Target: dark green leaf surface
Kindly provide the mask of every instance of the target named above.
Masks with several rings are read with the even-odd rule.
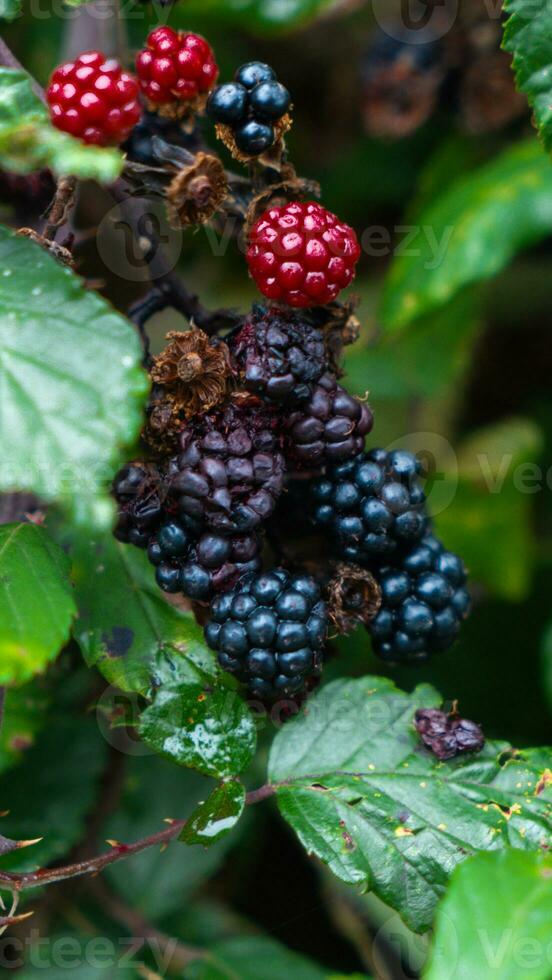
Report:
[[[59,498],[69,506],[100,521],[110,518],[111,510],[98,493],[106,490],[119,457],[120,447],[133,443],[141,424],[141,409],[147,390],[147,379],[141,368],[141,349],[134,329],[97,294],[86,289],[78,276],[60,265],[40,247],[0,226],[0,406],[0,489],[28,489],[47,499]]]
[[[22,7],[21,0],[0,0],[0,20],[4,20],[11,21],[20,15]]]
[[[219,943],[210,950],[206,960],[192,964],[184,974],[186,980],[283,980],[286,976],[293,980],[331,980],[331,973],[305,957],[286,948],[272,939],[254,936],[233,938]]]
[[[180,838],[185,844],[199,844],[204,847],[208,847],[217,842],[234,828],[243,812],[245,804],[245,789],[242,783],[235,780],[224,782],[215,789],[208,799],[198,807],[187,821]]]
[[[239,774],[246,768],[252,759],[256,748],[256,730],[253,716],[239,695],[219,682],[208,685],[189,682],[172,686],[164,685],[155,693],[153,703],[141,714],[138,730],[143,741],[161,755],[180,765],[196,769],[200,773],[221,779]]]
[[[25,756],[21,764],[8,772],[0,779],[0,797],[2,809],[8,809],[10,814],[1,820],[0,830],[3,835],[17,839],[32,839],[43,836],[41,843],[9,855],[2,862],[2,866],[12,869],[33,870],[67,854],[70,848],[80,839],[85,827],[85,819],[92,809],[96,799],[99,781],[105,762],[107,745],[101,736],[95,720],[90,717],[83,719],[56,715],[50,722]]]
[[[60,980],[64,977],[69,977],[73,980],[144,980],[144,973],[139,967],[144,955],[143,950],[137,949],[129,956],[129,944],[113,929],[108,936],[105,929],[95,935],[84,932],[80,934],[66,928],[62,933],[49,935],[44,932],[35,931],[33,943],[26,945],[26,965],[17,971],[18,980]]]
[[[118,150],[86,145],[79,140],[55,128],[50,124],[46,107],[32,89],[29,76],[23,71],[0,66],[0,165],[2,169],[19,173],[31,173],[46,166],[59,176],[69,174],[106,183],[113,182],[122,170],[123,156]],[[14,11],[13,0],[0,0],[8,11]]]
[[[466,285],[493,277],[521,250],[549,235],[552,230],[552,167],[534,139],[509,148],[491,162],[456,181],[422,213],[417,216],[417,224],[425,231],[411,250],[395,257],[385,285],[380,313],[385,326],[390,330],[399,330],[447,302]]]
[[[8,524],[0,527],[0,684],[23,683],[44,670],[69,638],[70,626],[76,610],[72,587],[69,579],[70,563],[67,557],[42,528],[32,524]]]
[[[73,571],[79,615],[75,628],[75,635],[88,665],[97,667],[109,682],[124,690],[145,694],[152,686],[183,680],[199,681],[216,676],[214,657],[205,645],[201,629],[197,626],[191,613],[182,613],[169,603],[156,585],[152,567],[145,554],[132,546],[118,543],[110,533],[102,536],[81,535],[75,543]]]
[[[184,912],[189,906],[192,893],[219,868],[236,836],[231,834],[210,848],[188,848],[175,841],[168,849],[150,848],[108,868],[105,873],[111,887],[125,900],[149,919],[156,922],[171,914]],[[110,816],[102,828],[101,838],[118,840],[124,842],[137,840],[163,828],[165,818],[180,819],[188,817],[211,790],[212,782],[192,771],[176,771],[173,765],[153,753],[147,756],[135,756],[128,760],[124,788],[117,811]]]
[[[523,853],[512,849],[500,852],[480,854],[470,859],[454,872],[449,889],[437,912],[433,954],[429,967],[424,974],[425,980],[493,980],[549,980],[551,975],[552,921],[552,858],[549,854]]]
[[[328,685],[309,702],[308,710],[290,722],[275,737],[270,756],[269,777],[276,785],[279,808],[308,851],[317,855],[344,881],[373,891],[400,914],[414,931],[425,931],[431,924],[436,905],[455,866],[474,851],[500,849],[508,845],[530,850],[549,845],[552,831],[552,789],[542,777],[552,762],[552,750],[528,751],[514,757],[505,743],[488,743],[482,753],[441,764],[421,746],[412,724],[416,708],[440,704],[441,698],[430,686],[420,686],[410,695],[399,690],[386,678],[368,677],[357,680],[338,680]]]
[[[504,29],[503,47],[513,55],[513,65],[518,89],[525,94],[534,113],[535,121],[547,150],[552,150],[552,9],[548,0],[504,0],[504,10],[509,16]]]
[[[40,690],[36,682],[31,682],[20,687],[8,689],[5,694],[4,710],[0,735],[0,774],[15,765],[29,749],[32,745],[39,731],[45,726],[49,699],[47,694]]]

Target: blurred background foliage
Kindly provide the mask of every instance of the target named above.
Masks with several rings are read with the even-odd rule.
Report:
[[[373,659],[365,631],[339,642],[327,676],[387,673],[404,689],[428,679],[450,700],[458,698],[463,715],[482,722],[489,737],[506,737],[519,746],[549,741],[552,698],[552,382],[552,167],[532,127],[529,111],[515,96],[508,55],[499,53],[501,21],[482,0],[461,0],[457,20],[441,39],[405,47],[382,28],[374,16],[384,5],[342,0],[181,0],[171,9],[133,2],[123,4],[131,43],[138,46],[149,27],[161,21],[205,33],[214,46],[225,81],[239,64],[252,58],[269,61],[294,95],[294,126],[287,142],[298,173],[321,181],[323,203],[353,225],[362,239],[364,254],[353,292],[359,296],[360,340],[347,352],[348,387],[369,398],[377,419],[372,444],[409,446],[425,453],[430,461],[430,498],[444,543],[465,557],[472,574],[475,609],[455,649],[418,669],[391,669]],[[185,852],[163,864],[163,855],[147,853],[114,870],[110,883],[122,894],[140,894],[140,906],[159,926],[195,942],[223,941],[246,928],[263,943],[263,933],[342,972],[364,969],[373,954],[358,938],[357,917],[367,916],[376,934],[382,920],[389,927],[378,955],[385,960],[389,935],[423,961],[424,940],[415,941],[374,898],[343,897],[341,887],[308,861],[272,809],[255,808],[230,842],[192,860]],[[158,817],[187,810],[201,792],[196,775],[171,772],[162,760],[132,759],[122,810],[100,837],[132,838],[154,826]],[[179,239],[181,271],[207,304],[246,308],[256,296],[235,242],[220,245],[203,230]],[[42,84],[65,50],[75,12],[61,7],[62,17],[35,5],[3,31],[7,41]],[[141,287],[116,281],[86,230],[110,204],[97,192],[81,201],[77,255],[95,274],[107,296],[122,310]],[[2,734],[0,769],[11,767],[39,728],[35,706],[49,696],[41,681],[17,693],[20,742]],[[153,344],[159,348],[166,330],[179,328],[172,313],[153,320]],[[85,892],[81,923],[96,928],[99,912]],[[477,82],[483,65],[496,67],[491,96]],[[400,0],[386,0],[386,24],[400,25]],[[148,783],[147,797],[135,789]]]

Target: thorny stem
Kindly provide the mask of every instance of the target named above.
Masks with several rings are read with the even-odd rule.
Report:
[[[99,855],[61,867],[39,869],[35,871],[21,873],[0,871],[0,888],[16,892],[90,874],[94,875],[113,863],[157,845],[165,846],[179,836],[187,820],[170,820],[169,825],[164,829],[130,844],[124,844],[115,841],[111,842],[111,850]],[[276,785],[268,784],[246,794],[246,804],[252,805],[267,799],[275,793]]]

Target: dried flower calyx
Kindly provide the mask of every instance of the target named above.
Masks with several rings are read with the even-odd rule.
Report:
[[[194,157],[192,162],[177,171],[166,191],[168,221],[174,228],[205,223],[215,214],[222,204],[228,193],[228,183],[223,165],[217,157],[208,153],[200,152]]]
[[[329,616],[331,621],[341,633],[351,632],[360,624],[368,624],[378,612],[381,604],[381,592],[378,584],[374,577],[369,571],[354,564],[340,563],[335,566],[334,576],[328,586],[328,602]]]
[[[153,386],[148,413],[149,417],[145,433],[146,440],[155,448],[164,451],[176,442],[186,420],[200,413],[207,412],[224,399],[231,387],[233,375],[229,352],[225,343],[217,339],[211,339],[201,330],[193,329],[186,332],[171,332],[167,335],[168,345],[153,361],[150,371]]]

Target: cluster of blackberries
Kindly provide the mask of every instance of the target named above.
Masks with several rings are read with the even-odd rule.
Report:
[[[230,128],[237,147],[244,155],[253,157],[262,154],[275,144],[277,137],[277,123],[287,114],[291,104],[290,92],[277,80],[275,72],[269,65],[259,62],[251,62],[242,66],[236,71],[233,82],[217,86],[210,95],[207,105],[207,112],[215,122]]]

